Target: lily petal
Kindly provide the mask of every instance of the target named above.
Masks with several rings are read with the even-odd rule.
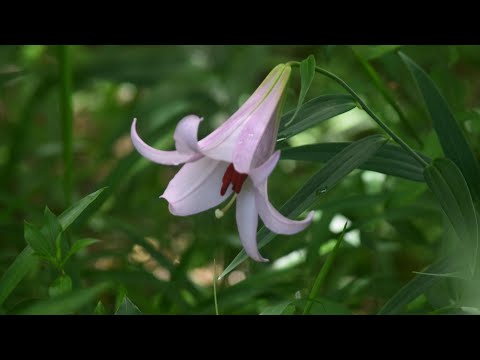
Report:
[[[304,220],[298,221],[292,220],[284,216],[277,211],[270,202],[268,196],[268,191],[267,182],[264,182],[261,187],[255,187],[255,202],[259,215],[266,227],[276,234],[293,235],[303,230],[310,225],[314,215],[314,211],[310,211],[308,215]]]
[[[221,196],[220,191],[222,183],[222,178],[229,164],[204,157],[199,160],[186,164],[181,168],[170,182],[161,198],[166,199],[169,203],[169,210],[173,215],[182,216],[186,216],[198,213],[219,205],[231,195],[232,190],[228,188],[225,194]]]
[[[262,164],[270,156],[274,149],[278,125],[278,111],[281,98],[291,73],[291,68],[286,66],[281,74],[279,79],[269,94],[260,104],[242,128],[235,147],[233,157],[233,163],[236,170],[241,173],[249,173],[254,168]]]
[[[238,195],[236,202],[236,218],[240,239],[244,248],[246,253],[254,260],[258,262],[265,262],[270,261],[261,256],[258,250],[256,237],[258,222],[258,214],[256,208],[255,195],[253,187],[249,181],[247,180],[242,190]]]
[[[218,128],[199,142],[199,147],[204,155],[218,160],[222,160],[231,163],[233,160],[233,154],[244,125],[251,117],[253,113],[255,113],[258,106],[269,93],[274,85],[278,80],[281,71],[285,68],[285,64],[280,64],[270,72],[262,83],[243,105],[227,120]]]
[[[264,183],[265,183],[270,175],[273,171],[277,164],[280,158],[280,154],[282,153],[278,150],[272,154],[269,159],[260,166],[252,170],[249,175],[253,183],[256,187],[260,187]]]
[[[199,124],[204,119],[194,115],[188,115],[181,120],[178,124],[175,130],[174,137],[176,146],[176,150],[181,153],[189,154],[197,153],[199,152],[198,147],[198,139],[197,137]]]
[[[202,155],[189,150],[192,142],[193,129],[196,121],[195,135],[194,136],[196,141],[196,129],[198,126],[199,121],[189,117],[187,117],[179,123],[175,132],[177,147],[180,142],[182,150],[187,150],[187,152],[173,151],[164,151],[153,148],[144,142],[139,136],[136,130],[136,119],[134,119],[131,128],[131,136],[132,142],[137,151],[144,157],[152,161],[153,162],[165,165],[176,165],[197,160],[202,157]],[[188,121],[184,122],[182,121],[188,118]]]

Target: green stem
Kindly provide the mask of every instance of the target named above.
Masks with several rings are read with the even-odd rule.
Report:
[[[58,48],[58,55],[60,79],[60,101],[61,125],[63,148],[64,176],[64,190],[67,206],[72,205],[73,173],[73,118],[72,95],[72,68],[70,47],[67,45],[60,45]]]
[[[217,279],[216,272],[216,263],[214,258],[214,271],[213,278],[214,276],[213,283],[214,296],[215,314],[218,315],[219,315],[218,305],[217,298],[216,283]]]
[[[339,247],[343,241],[344,235],[347,227],[348,221],[345,224],[341,234],[339,238],[332,251],[328,257],[325,263],[317,276],[315,280],[309,295],[303,312],[303,316],[309,314],[315,298],[316,298],[321,287],[332,265],[337,253]]]
[[[374,86],[377,88],[387,101],[397,113],[399,117],[401,122],[404,126],[405,130],[413,137],[420,146],[423,146],[423,143],[416,133],[415,129],[411,125],[408,121],[406,117],[401,109],[397,104],[393,97],[387,89],[380,77],[380,76],[370,63],[359,54],[356,51],[352,50],[355,57],[359,62],[367,74],[373,82]]]
[[[413,150],[385,124],[380,120],[358,95],[353,89],[340,78],[334,74],[328,71],[317,66],[315,69],[316,72],[324,75],[330,78],[340,84],[343,88],[347,90],[365,112],[395,141],[424,167],[430,165],[423,159]],[[298,66],[301,64],[298,62],[290,62],[292,66]]]

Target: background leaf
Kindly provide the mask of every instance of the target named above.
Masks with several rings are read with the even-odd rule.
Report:
[[[292,110],[281,117],[279,132],[278,134],[279,142],[282,142],[295,135],[324,121],[353,109],[356,105],[354,100],[350,95],[342,94],[335,94],[331,95],[325,95],[314,98],[301,106],[296,116],[296,120],[287,125],[288,120],[292,118],[293,114]]]
[[[444,153],[446,157],[450,159],[457,165],[464,176],[475,200],[480,201],[480,166],[473,153],[461,129],[444,98],[441,94],[436,86],[424,70],[403,53],[400,53],[401,58],[407,66],[414,79],[423,98]]]
[[[462,174],[454,162],[445,158],[440,158],[433,161],[432,165],[427,166],[424,173],[425,181],[433,193],[452,225],[461,242],[465,247],[471,269],[474,271],[476,266],[478,251],[478,227],[476,214],[472,199],[466,182]]]
[[[406,305],[407,305],[433,285],[442,279],[441,277],[437,277],[418,274],[409,282],[404,286],[388,301],[384,305],[379,311],[377,315],[400,314]],[[423,272],[434,273],[449,273],[457,269],[457,265],[449,258],[441,258],[426,268]]]
[[[82,309],[84,307],[90,303],[94,302],[110,285],[106,284],[99,284],[87,289],[76,290],[61,296],[55,297],[51,299],[38,302],[20,312],[21,315],[58,315],[71,314]]]
[[[293,115],[288,123],[292,122],[295,118],[300,108],[304,101],[313,80],[315,75],[315,69],[316,65],[315,56],[311,55],[301,62],[299,67],[301,79],[301,88],[296,109]]]
[[[399,145],[387,144],[379,149],[373,156],[358,167],[361,169],[370,170],[415,181],[424,182],[423,173],[423,167],[410,155],[403,150]],[[300,160],[314,162],[325,163],[339,152],[352,143],[324,143],[322,144],[315,144],[283,149],[281,155],[281,159]],[[432,160],[427,156],[419,152],[417,152],[428,163]]]

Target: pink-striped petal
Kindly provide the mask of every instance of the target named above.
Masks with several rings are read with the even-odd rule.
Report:
[[[165,165],[176,165],[197,160],[203,156],[199,153],[193,152],[190,146],[193,141],[193,136],[195,139],[195,143],[197,137],[196,132],[199,121],[193,118],[187,117],[189,121],[183,122],[184,119],[180,122],[175,133],[176,135],[178,129],[178,135],[176,140],[177,146],[180,142],[182,150],[186,150],[186,152],[176,151],[164,151],[153,148],[144,142],[139,136],[136,130],[136,119],[134,119],[131,128],[131,136],[132,142],[137,151],[144,157],[153,162]]]
[[[271,155],[275,146],[276,136],[278,129],[278,112],[281,99],[292,69],[288,66],[285,66],[278,80],[272,90],[260,104],[242,128],[235,147],[233,157],[233,163],[236,170],[241,173],[249,173],[253,169],[264,163]]]
[[[240,239],[246,253],[254,260],[258,262],[266,262],[269,260],[262,257],[258,251],[256,233],[257,233],[258,217],[256,206],[254,190],[248,179],[238,196],[236,202],[236,218]]]
[[[166,199],[169,203],[169,210],[173,215],[182,216],[186,216],[202,212],[219,205],[231,195],[232,190],[228,189],[222,197],[220,191],[222,183],[222,178],[229,164],[227,163],[204,157],[199,160],[186,164],[181,168],[170,182],[161,198]]]
[[[206,137],[198,142],[202,153],[206,156],[231,163],[233,160],[233,154],[239,137],[246,122],[252,117],[260,103],[267,97],[273,86],[278,80],[280,74],[285,65],[281,64],[272,69],[263,82],[244,104],[227,120],[218,128]]]

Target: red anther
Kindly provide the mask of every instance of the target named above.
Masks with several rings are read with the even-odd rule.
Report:
[[[243,184],[248,176],[248,174],[245,174],[237,173],[238,175],[234,184],[234,189],[233,189],[237,194],[240,192],[243,185]]]
[[[230,164],[227,168],[222,179],[222,184],[220,194],[223,196],[228,188],[229,185],[232,184],[232,190],[238,194],[241,190],[243,184],[248,176],[248,174],[242,174],[237,172],[234,168],[233,164]]]
[[[235,171],[233,165],[234,164],[230,164],[226,170],[223,177],[221,190],[220,192],[222,197],[225,194],[228,187],[232,180],[232,176],[233,176]]]

